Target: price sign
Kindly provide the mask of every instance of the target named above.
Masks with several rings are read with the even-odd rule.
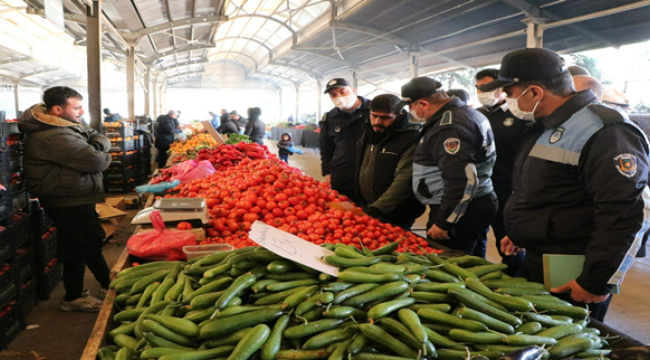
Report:
[[[304,240],[291,234],[272,227],[260,221],[255,221],[252,225],[249,234],[249,238],[261,246],[280,256],[327,274],[334,276],[338,276],[339,271],[337,267],[327,264],[322,258],[329,255],[334,255],[334,252]]]

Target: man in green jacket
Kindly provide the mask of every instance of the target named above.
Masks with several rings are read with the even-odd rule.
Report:
[[[71,88],[59,86],[47,89],[43,95],[43,103],[35,105],[24,112],[20,119],[19,130],[25,134],[24,147],[24,176],[29,194],[38,198],[47,215],[52,218],[58,231],[58,258],[63,264],[64,285],[66,294],[59,307],[61,311],[99,312],[102,302],[84,291],[84,276],[87,265],[102,287],[97,296],[104,297],[109,284],[109,269],[102,253],[102,244],[105,234],[95,209],[95,204],[104,201],[102,173],[110,164],[111,158],[108,152],[111,146],[110,140],[93,129],[85,130],[80,126],[80,118],[84,113],[81,94]]]

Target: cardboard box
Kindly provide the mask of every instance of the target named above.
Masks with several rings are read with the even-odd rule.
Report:
[[[204,229],[202,228],[195,228],[188,230],[178,230],[174,228],[166,228],[166,230],[184,231],[193,233],[195,236],[197,243],[206,239],[206,233]],[[155,229],[153,228],[143,228],[141,227],[139,231],[136,232],[136,234],[152,231]]]
[[[121,210],[111,206],[106,203],[96,204],[96,210],[101,221],[101,224],[104,229],[106,235],[105,240],[109,237],[116,231],[118,227],[119,221],[127,215],[127,213]],[[124,198],[121,198],[122,205],[124,205]]]
[[[106,199],[106,203],[107,205],[120,210],[125,211],[126,209],[126,202],[124,197],[107,197]]]

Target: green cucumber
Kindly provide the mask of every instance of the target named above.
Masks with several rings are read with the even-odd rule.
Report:
[[[343,305],[350,306],[357,306],[377,300],[400,294],[408,290],[408,283],[401,281],[397,281],[384,284],[360,295],[355,296],[343,302]]]
[[[146,331],[150,332],[160,337],[180,345],[184,346],[191,347],[195,346],[194,342],[186,336],[181,335],[171,330],[159,323],[155,321],[151,320],[144,320],[142,323]]]
[[[289,328],[284,331],[283,336],[288,339],[298,339],[336,328],[345,321],[341,319],[323,319],[321,320],[313,321],[306,324],[302,324]]]
[[[454,288],[458,287],[465,288],[465,284],[459,283],[424,283],[413,286],[415,291],[428,292],[441,293],[446,294],[450,288]]]
[[[349,306],[332,306],[322,312],[323,316],[331,318],[345,319],[351,317],[358,321],[365,321],[368,317],[367,313],[357,308]]]
[[[252,326],[248,328],[241,329],[227,336],[217,339],[209,340],[204,343],[207,348],[214,348],[226,345],[234,345],[238,344],[241,339],[249,332],[252,330]]]
[[[459,308],[458,315],[465,319],[477,321],[482,323],[486,325],[489,329],[503,333],[508,334],[513,334],[515,331],[512,325],[509,324],[494,318],[481,312],[467,307],[463,305]]]
[[[224,310],[233,298],[238,296],[246,289],[253,285],[258,279],[252,273],[247,273],[235,279],[229,287],[224,292],[220,298],[216,301],[215,307],[220,310]]]
[[[324,349],[316,349],[314,350],[280,350],[275,358],[278,360],[313,360],[326,359],[329,357],[329,353]]]
[[[475,344],[501,344],[505,340],[506,336],[501,334],[486,332],[474,332],[461,329],[452,329],[449,333],[449,337],[454,340],[464,342]]]
[[[400,280],[400,276],[397,274],[386,274],[382,275],[368,274],[361,273],[348,271],[343,271],[338,274],[338,278],[342,281],[352,283],[379,283],[394,282]]]
[[[289,322],[289,315],[282,315],[276,322],[269,336],[261,350],[260,356],[262,360],[274,360],[280,350],[283,332],[285,331]]]
[[[402,342],[394,337],[384,330],[377,326],[372,324],[360,324],[359,328],[363,334],[371,340],[385,346],[400,356],[411,358],[416,358],[418,353]]]
[[[381,284],[371,283],[369,284],[360,284],[349,287],[336,294],[333,301],[334,304],[340,304],[344,301],[350,298],[367,292],[376,288]]]
[[[293,288],[297,287],[314,285],[319,283],[319,280],[315,279],[305,279],[301,280],[297,280],[286,282],[281,282],[273,284],[269,284],[266,288],[267,291],[276,292],[284,291]]]
[[[485,324],[472,320],[462,319],[452,315],[435,310],[427,309],[421,309],[416,313],[422,318],[432,322],[448,325],[453,327],[467,330],[477,332],[484,332],[488,330],[488,328]]]
[[[525,334],[532,335],[536,334],[542,330],[542,324],[538,322],[526,322],[520,326],[515,329],[517,333],[521,333]]]
[[[200,338],[207,339],[212,339],[217,338],[238,330],[255,325],[276,319],[284,313],[280,310],[274,309],[270,309],[266,310],[261,310],[239,314],[231,316],[209,320],[200,329]]]
[[[228,360],[246,360],[254,353],[259,350],[269,337],[271,333],[270,328],[264,324],[257,324],[249,333],[245,335],[232,352],[228,358]],[[278,342],[278,351],[279,349],[279,340]]]
[[[176,352],[164,355],[158,359],[160,360],[207,360],[220,358],[233,352],[234,346],[229,345],[212,349],[204,350],[194,350],[183,352]]]
[[[570,323],[568,324],[559,325],[542,331],[534,335],[541,336],[545,336],[553,338],[557,340],[572,334],[581,332],[584,328],[579,324]]]
[[[266,279],[263,280],[259,280],[254,284],[251,286],[251,290],[255,293],[261,292],[265,292],[268,285],[279,283],[280,282],[278,280]]]
[[[512,335],[508,335],[504,342],[508,345],[526,346],[533,345],[557,345],[557,340],[553,338],[549,337],[544,337],[535,335],[519,334]]]
[[[352,337],[358,332],[358,327],[344,325],[340,327],[319,333],[311,337],[306,341],[304,343],[301,348],[305,350],[315,350],[325,348],[330,345],[343,341]]]
[[[409,308],[414,311],[416,312],[421,309],[432,309],[448,313],[451,311],[451,305],[447,304],[415,304],[409,307]]]
[[[471,308],[479,311],[491,316],[496,319],[517,327],[522,324],[522,321],[517,317],[501,310],[486,303],[479,298],[480,295],[465,289],[459,288],[454,289],[450,289],[449,294],[456,298],[458,301]]]

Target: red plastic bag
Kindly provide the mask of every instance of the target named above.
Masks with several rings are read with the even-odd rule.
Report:
[[[127,247],[130,254],[145,259],[155,261],[167,261],[186,260],[186,256],[183,251],[183,247],[189,245],[196,245],[196,239],[194,234],[186,231],[170,230],[165,229],[164,222],[159,211],[154,211],[149,215],[155,230],[133,235],[127,242]]]
[[[195,160],[188,160],[173,166],[168,169],[162,171],[167,172],[171,172],[171,181],[179,179],[183,185],[184,184],[197,179],[203,179],[210,175],[216,171],[210,161],[204,160],[199,161]]]

